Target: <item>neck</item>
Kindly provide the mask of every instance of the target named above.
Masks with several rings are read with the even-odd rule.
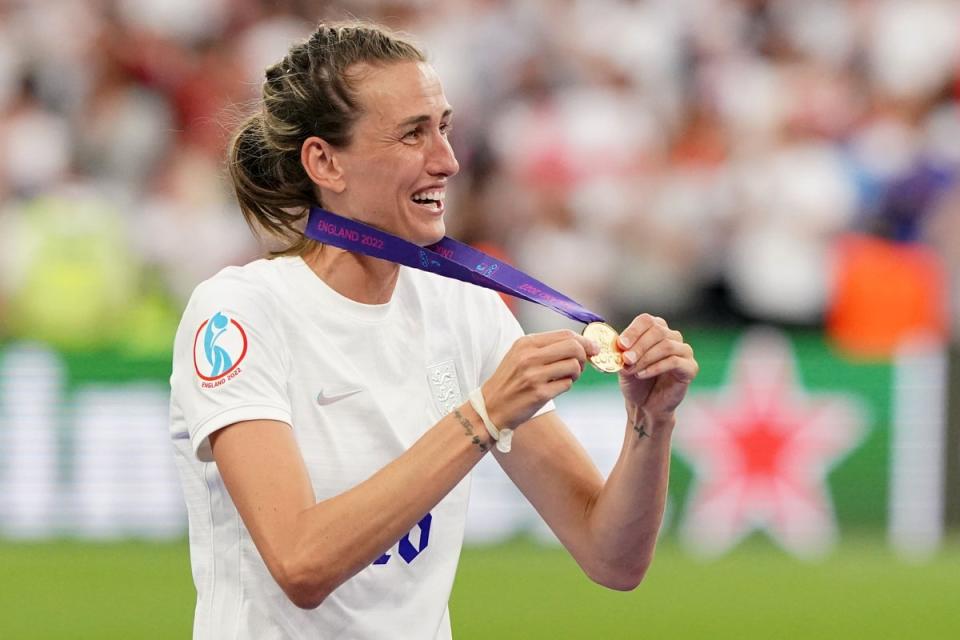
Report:
[[[302,258],[312,271],[330,287],[345,297],[363,304],[383,304],[389,302],[394,291],[399,273],[399,265],[383,260],[349,252],[335,247],[324,245],[317,245],[306,253]]]

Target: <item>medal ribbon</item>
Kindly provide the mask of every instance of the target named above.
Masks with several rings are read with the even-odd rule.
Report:
[[[430,246],[421,247],[404,239],[357,221],[337,215],[314,205],[310,212],[304,235],[314,240],[346,250],[444,276],[514,296],[549,308],[569,318],[583,323],[602,322],[603,318],[592,312],[570,298],[519,270],[485,253],[448,237]]]

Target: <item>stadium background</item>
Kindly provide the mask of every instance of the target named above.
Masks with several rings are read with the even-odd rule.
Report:
[[[223,177],[222,156],[229,130],[257,92],[261,70],[321,18],[367,17],[413,33],[429,52],[457,114],[453,139],[463,169],[450,200],[449,232],[507,258],[620,325],[641,310],[665,316],[694,343],[702,368],[677,430],[670,500],[661,549],[644,585],[626,595],[589,585],[493,464],[477,468],[466,549],[451,604],[456,637],[747,638],[955,637],[960,621],[954,602],[960,583],[960,420],[957,346],[960,312],[960,3],[936,0],[428,1],[322,3],[297,0],[4,0],[0,16],[0,638],[186,637],[193,606],[182,505],[165,434],[170,340],[191,287],[225,265],[245,262],[262,251],[244,227]],[[609,378],[588,374],[559,405],[602,469],[610,468],[620,439],[615,387]],[[560,317],[514,302],[528,331],[570,326]]]

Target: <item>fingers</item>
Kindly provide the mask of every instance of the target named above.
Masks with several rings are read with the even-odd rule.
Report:
[[[558,362],[572,359],[578,362],[578,367],[582,368],[588,356],[583,344],[581,342],[572,340],[563,340],[535,350],[530,356],[530,362],[539,365],[548,365]]]
[[[583,369],[583,361],[573,358],[566,359],[554,362],[544,368],[543,371],[544,378],[548,381],[555,381],[565,379],[570,379],[571,383],[577,380],[582,375]]]
[[[630,349],[624,353],[625,362],[635,365],[637,369],[645,368],[654,362],[675,353],[679,355],[692,355],[692,349],[684,342],[681,334],[677,331],[662,328],[655,325],[642,334]]]
[[[546,384],[545,387],[546,392],[551,399],[571,389],[574,381],[574,379],[568,377],[554,380]]]
[[[598,349],[591,342],[569,331],[560,331],[521,337],[512,346],[490,378],[483,383],[482,388],[490,418],[502,426],[514,427],[526,421],[546,402],[569,389],[582,373],[588,352],[596,353]]]
[[[577,380],[583,372],[588,354],[587,349],[593,351],[590,344],[583,344],[592,342],[570,332],[551,332],[551,335],[539,334],[521,347],[520,361],[524,362],[530,384],[542,385],[556,380],[569,379],[571,383]],[[534,346],[538,342],[546,346]]]
[[[649,314],[641,314],[635,318],[625,330],[621,333],[618,341],[621,350],[625,351],[632,348],[640,337],[651,328],[658,326],[668,330],[667,324],[662,318],[653,316]]]
[[[540,348],[567,342],[579,345],[579,348],[584,351],[587,356],[591,356],[599,353],[599,346],[596,342],[574,332],[569,330],[559,330],[555,331],[527,335],[524,339],[534,346]]]
[[[623,356],[626,366],[622,373],[626,375],[635,375],[639,378],[652,378],[670,371],[678,379],[684,381],[692,380],[700,369],[695,360],[692,347],[684,341],[681,333],[670,328],[663,319],[647,314],[642,314],[636,318],[620,336],[620,346],[624,349]]]
[[[638,377],[653,377],[650,372],[654,370],[654,366],[664,361],[669,361],[678,364],[675,359],[693,361],[693,349],[688,344],[670,337],[666,337],[655,344],[641,354],[634,364],[627,367],[626,373],[636,373]],[[656,370],[662,373],[662,369],[659,366]]]
[[[685,382],[691,381],[695,378],[699,371],[699,365],[693,357],[684,357],[677,355],[672,355],[651,365],[645,369],[636,373],[637,377],[642,379],[653,378],[666,373],[669,373],[679,380]]]

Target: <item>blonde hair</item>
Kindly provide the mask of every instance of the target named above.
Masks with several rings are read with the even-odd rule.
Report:
[[[275,255],[302,253],[309,243],[302,233],[302,222],[312,204],[320,204],[312,182],[301,164],[301,146],[309,136],[318,136],[336,148],[350,144],[353,125],[362,112],[347,70],[357,63],[378,64],[409,61],[423,62],[427,59],[417,46],[387,28],[374,24],[354,21],[320,25],[307,41],[294,44],[282,60],[266,69],[260,108],[240,124],[229,145],[228,166],[240,208],[248,224],[256,233],[261,229],[281,240],[281,248],[271,252]]]

